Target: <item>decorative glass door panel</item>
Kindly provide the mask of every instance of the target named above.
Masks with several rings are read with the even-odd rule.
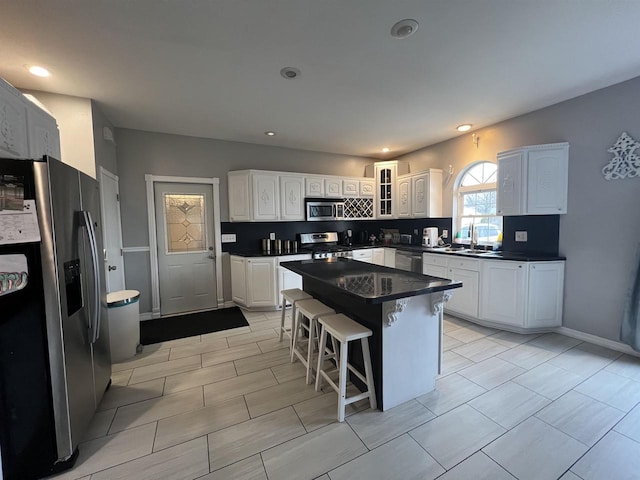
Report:
[[[167,235],[167,253],[203,252],[207,250],[205,200],[202,194],[176,194],[164,193],[165,218]]]

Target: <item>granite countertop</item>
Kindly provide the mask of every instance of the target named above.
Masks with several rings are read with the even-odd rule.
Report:
[[[565,261],[566,257],[555,255],[532,253],[497,251],[485,250],[487,251],[468,251],[469,249],[461,248],[460,251],[447,251],[443,248],[431,248],[414,245],[398,244],[392,244],[388,245],[380,244],[355,244],[348,247],[342,247],[348,250],[354,250],[374,248],[389,248],[418,253],[430,253],[454,256],[460,256],[487,259],[507,260],[525,262],[548,261]],[[230,255],[246,257],[279,257],[293,255],[297,255],[312,254],[309,251],[299,248],[297,252],[286,252],[276,253],[272,251],[268,253],[259,250],[238,252],[229,252]]]
[[[293,252],[285,252],[275,253],[274,251],[268,252],[258,250],[254,251],[232,252],[224,252],[232,255],[244,257],[278,257],[296,255],[311,255],[311,251],[300,250]]]
[[[342,258],[331,259],[294,261],[281,263],[281,266],[301,275],[322,282],[328,286],[336,288],[366,303],[378,304],[386,301],[438,292],[462,287],[462,282],[424,275]]]

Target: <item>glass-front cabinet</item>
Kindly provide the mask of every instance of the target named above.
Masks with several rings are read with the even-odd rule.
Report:
[[[396,184],[398,175],[402,175],[409,172],[408,162],[388,161],[378,162],[365,168],[366,176],[374,177],[376,181],[375,206],[376,204],[375,212],[376,218],[380,219],[391,218],[397,218],[398,214]]]

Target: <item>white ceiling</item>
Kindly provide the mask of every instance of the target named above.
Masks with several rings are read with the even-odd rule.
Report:
[[[275,0],[0,0],[0,75],[18,87],[93,98],[116,126],[120,127],[355,155],[392,157],[456,136],[455,126],[468,121],[478,128],[640,75],[640,0]],[[389,35],[392,24],[403,18],[415,18],[421,26],[414,35],[401,41]],[[23,65],[40,64],[51,70],[54,76],[44,80],[29,75]],[[300,78],[286,81],[278,72],[287,65],[302,70]],[[274,138],[263,135],[267,129],[278,132]],[[385,145],[392,149],[387,155],[379,154]]]

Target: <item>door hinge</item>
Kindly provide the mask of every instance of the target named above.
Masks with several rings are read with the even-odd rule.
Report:
[[[123,249],[120,249],[120,254],[122,258],[123,255]]]
[[[119,194],[116,194],[116,201],[120,202],[119,201]]]

